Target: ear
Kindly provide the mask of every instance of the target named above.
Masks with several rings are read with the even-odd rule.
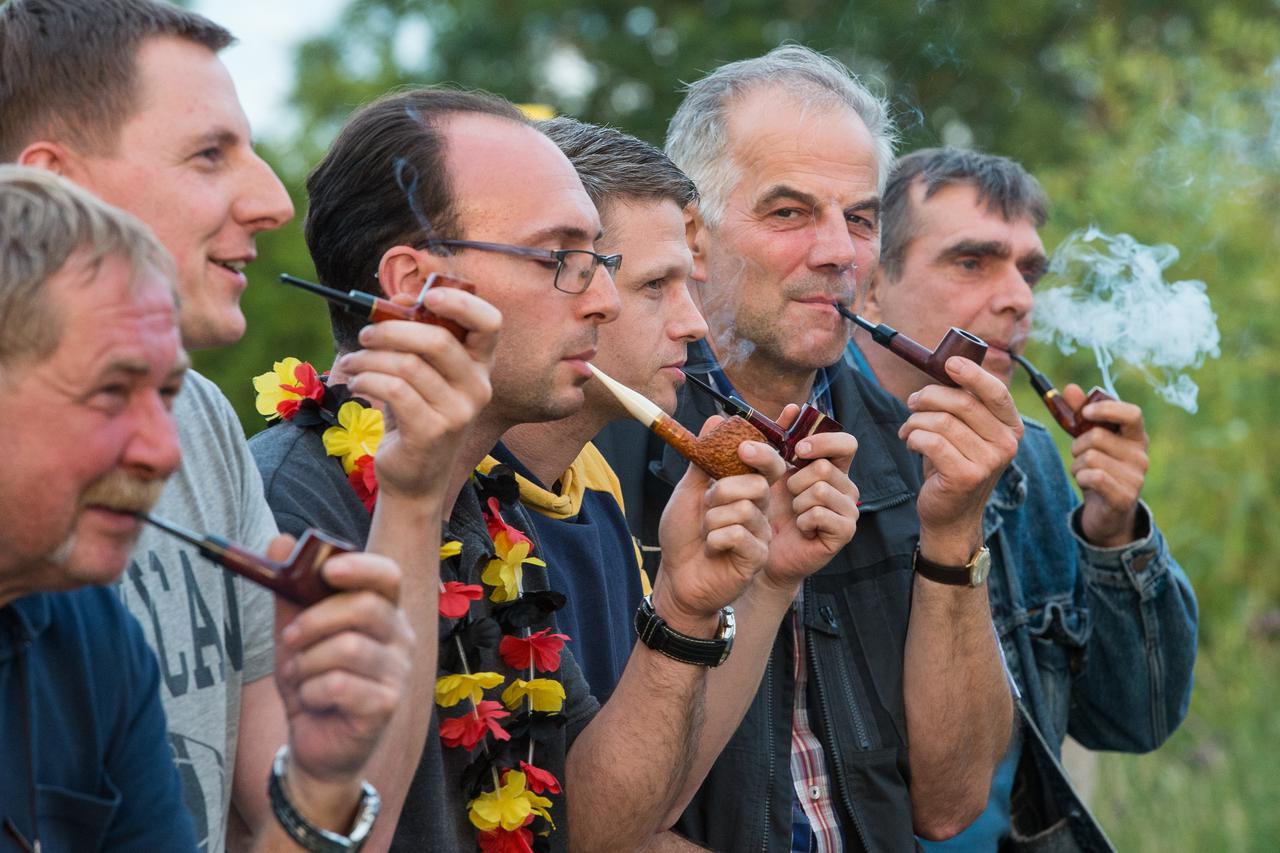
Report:
[[[863,292],[855,305],[856,311],[866,319],[876,323],[881,322],[882,313],[879,304],[879,297],[880,289],[886,285],[885,280],[886,276],[882,266],[878,265],[872,273]]]
[[[379,262],[378,277],[384,295],[389,299],[399,293],[407,293],[416,299],[420,293],[427,277],[433,273],[446,273],[447,258],[433,254],[424,249],[419,249],[404,245],[397,245],[386,251]]]
[[[706,265],[706,248],[708,240],[707,228],[699,207],[695,204],[689,204],[683,212],[684,217],[686,241],[691,251],[693,259],[693,265],[690,278],[700,285],[705,283],[707,278]]]
[[[76,156],[61,144],[50,140],[39,140],[28,145],[21,151],[15,161],[17,165],[41,168],[78,181],[82,169]]]

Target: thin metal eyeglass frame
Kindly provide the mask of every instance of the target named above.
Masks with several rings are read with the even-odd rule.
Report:
[[[553,287],[562,292],[576,295],[583,293],[588,289],[598,268],[603,265],[613,280],[622,263],[622,254],[603,255],[591,250],[579,249],[566,249],[552,250],[508,244],[479,241],[446,239],[426,241],[424,247],[428,248],[434,246],[468,248],[484,251],[490,251],[533,260],[555,261],[557,265]],[[559,286],[560,274],[564,268],[565,258],[570,255],[590,255],[593,259],[591,270],[580,290],[571,290]]]

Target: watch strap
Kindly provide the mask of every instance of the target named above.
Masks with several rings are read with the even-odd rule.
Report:
[[[289,748],[285,745],[280,748],[274,759],[268,785],[269,800],[275,817],[288,835],[305,850],[315,853],[343,853],[347,851],[359,851],[367,839],[380,809],[380,798],[376,790],[367,781],[362,783],[362,797],[354,824],[349,834],[344,836],[312,825],[297,811],[289,800],[284,789],[283,780]]]
[[[733,608],[727,606],[721,609],[720,627],[716,637],[711,639],[702,639],[689,636],[672,629],[654,610],[651,595],[645,595],[635,613],[635,628],[640,641],[651,649],[680,662],[694,665],[712,667],[718,666],[728,658],[736,628]]]
[[[915,571],[927,579],[934,582],[948,585],[961,586],[971,586],[971,568],[969,564],[959,566],[939,564],[929,560],[923,556],[917,543],[913,558],[913,566]]]

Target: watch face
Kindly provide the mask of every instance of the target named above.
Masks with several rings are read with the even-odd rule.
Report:
[[[976,556],[971,567],[970,578],[970,585],[974,587],[980,586],[986,582],[989,573],[991,562],[989,549],[983,547]]]

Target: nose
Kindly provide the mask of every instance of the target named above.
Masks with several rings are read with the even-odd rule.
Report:
[[[580,301],[578,308],[581,315],[597,324],[609,323],[615,320],[620,312],[620,299],[612,276],[602,264],[597,267],[593,278],[587,289],[577,297]]]
[[[123,463],[132,473],[145,479],[165,479],[177,469],[181,461],[181,450],[174,416],[157,390],[144,401],[140,401],[132,435],[126,448]]]
[[[671,339],[686,344],[706,337],[709,330],[706,322],[693,299],[686,282],[673,289],[676,303],[668,330],[668,334]]]
[[[814,237],[809,254],[809,266],[814,269],[825,269],[839,273],[852,267],[856,259],[856,248],[842,209],[832,209],[824,207],[816,211],[813,220]]]
[[[1017,320],[1022,320],[1030,314],[1033,306],[1033,296],[1031,286],[1015,264],[1009,263],[1000,278],[999,285],[992,304],[993,311],[998,314],[1011,312]]]
[[[251,154],[244,168],[234,212],[236,221],[250,229],[254,233],[276,229],[288,222],[294,216],[294,207],[291,199],[283,184],[268,164],[255,154]]]

